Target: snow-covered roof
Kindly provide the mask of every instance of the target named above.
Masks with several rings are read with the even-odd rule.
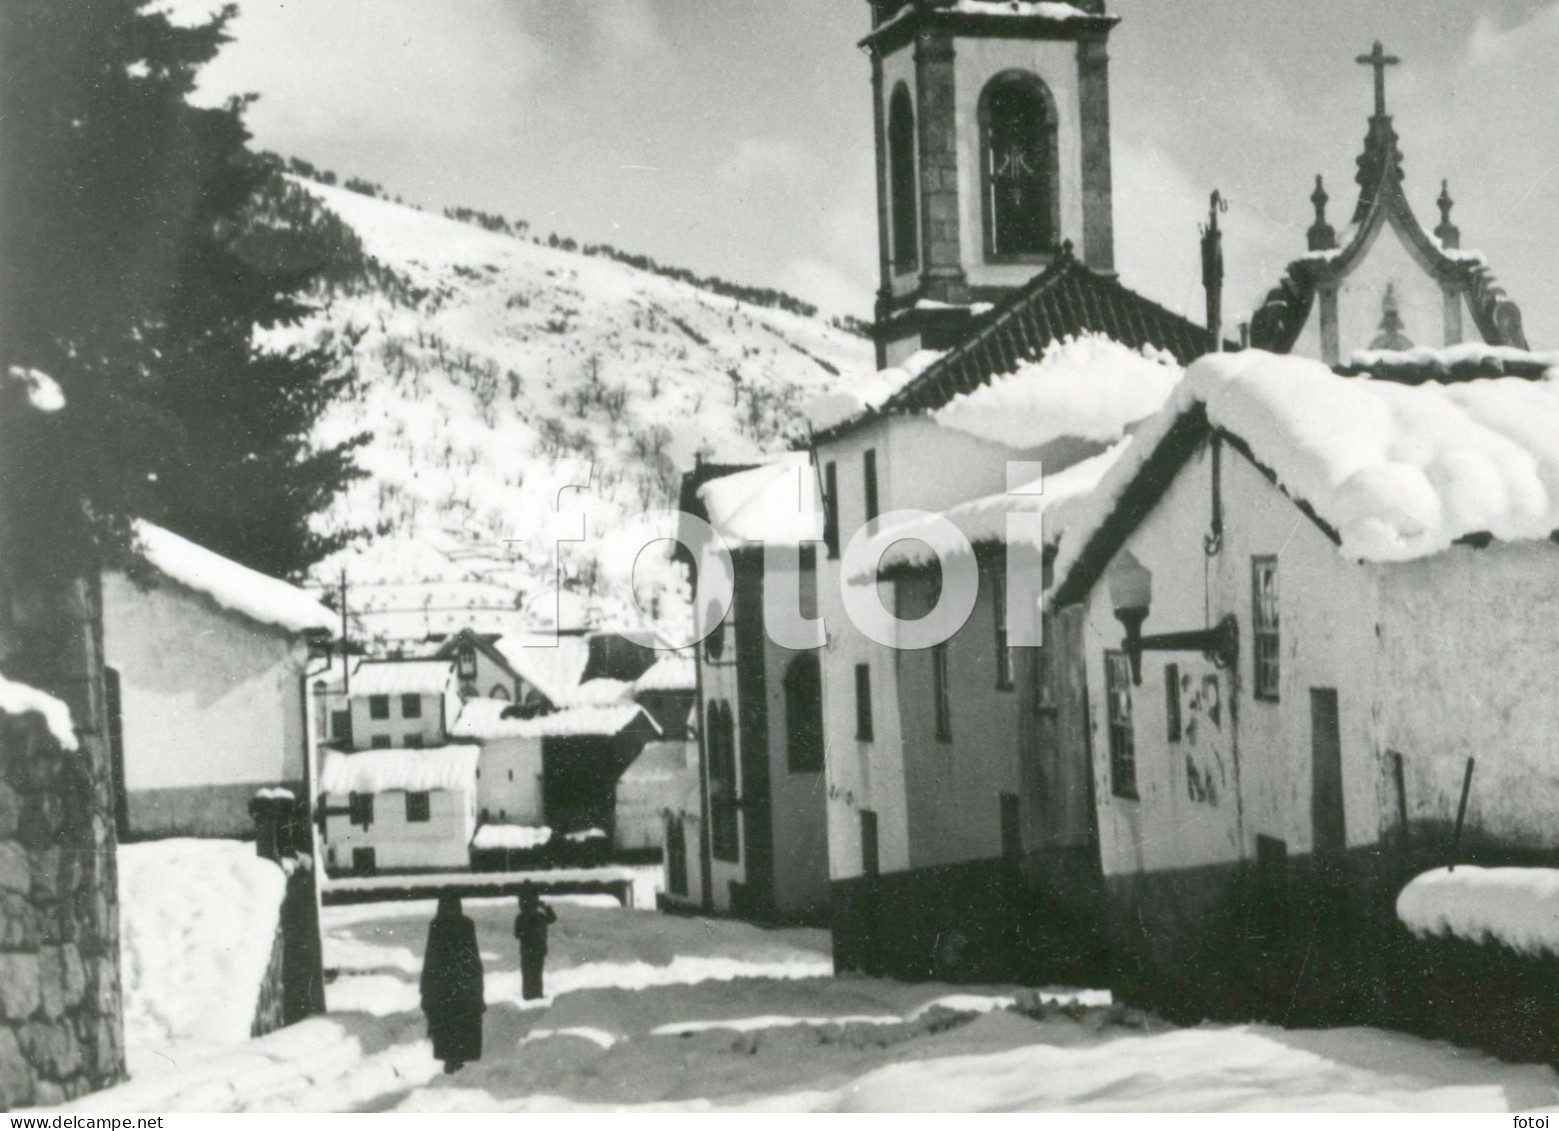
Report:
[[[139,521],[134,526],[140,552],[147,562],[167,578],[206,595],[225,608],[259,622],[295,632],[318,630],[333,632],[338,622],[337,614],[291,584],[250,569],[149,522]]]
[[[416,694],[438,695],[445,693],[453,678],[453,661],[449,659],[431,660],[364,660],[354,671],[351,678],[351,692],[353,696]]]
[[[1474,943],[1496,942],[1523,955],[1559,955],[1559,869],[1513,867],[1485,868],[1462,865],[1452,871],[1442,868],[1421,874],[1411,881],[1398,896],[1396,910],[1399,920],[1418,936],[1448,935]]]
[[[566,707],[599,706],[620,703],[628,699],[635,685],[627,681],[602,677],[589,680],[577,685],[568,692],[557,706]]]
[[[662,654],[652,666],[634,682],[634,691],[639,692],[695,691],[697,684],[696,661],[692,655],[679,652],[668,652]]]
[[[530,738],[608,736],[618,734],[642,716],[658,733],[659,729],[644,709],[631,702],[600,706],[580,706],[529,717],[504,717],[504,711],[514,706],[505,700],[473,698],[466,701],[449,731],[453,736],[484,741],[512,738]]]
[[[543,847],[551,841],[553,832],[550,827],[542,826],[536,827],[505,824],[483,824],[476,832],[471,843],[472,849],[485,850],[523,850]]]
[[[854,583],[873,582],[879,574],[898,569],[921,567],[964,552],[964,547],[947,531],[942,519],[961,532],[971,546],[1006,543],[1008,515],[1044,513],[1043,536],[1046,546],[1054,546],[1060,541],[1069,519],[1077,513],[1079,501],[1092,492],[1129,445],[1122,441],[1053,475],[1045,475],[1008,493],[987,496],[959,504],[936,515],[919,518],[885,528],[873,537],[863,560],[878,562],[875,571],[850,576]]]
[[[1097,567],[1104,548],[1089,549],[1130,486],[1143,479],[1144,466],[1177,425],[1200,407],[1208,424],[1241,438],[1283,491],[1306,506],[1335,533],[1341,553],[1352,559],[1384,562],[1410,560],[1443,551],[1464,536],[1486,534],[1508,541],[1545,539],[1559,527],[1559,381],[1506,378],[1417,385],[1338,375],[1317,361],[1252,350],[1209,356],[1195,363],[1161,412],[1141,426],[1126,451],[1086,501],[1058,555],[1055,568],[1058,597],[1085,554]],[[1167,483],[1143,484],[1137,490],[1162,490]]]
[[[1026,21],[1058,24],[1083,23],[1114,23],[1116,18],[1090,13],[1075,5],[1057,0],[944,0],[923,10],[919,4],[906,3],[896,14],[874,29],[862,42],[870,43],[908,22],[919,19],[934,19],[943,14],[956,17],[978,17],[982,19],[1020,19]]]
[[[711,526],[720,534],[730,549],[757,542],[792,545],[822,538],[823,516],[817,481],[806,452],[793,452],[774,462],[707,482],[698,490]]]
[[[1479,340],[1442,348],[1417,347],[1400,351],[1378,350],[1357,350],[1350,355],[1348,369],[1367,371],[1373,376],[1410,381],[1432,380],[1449,381],[1498,376],[1544,376],[1559,367],[1559,352],[1533,351],[1510,346],[1489,345]]]
[[[813,398],[803,406],[803,412],[811,426],[818,431],[827,431],[879,407],[945,355],[946,351],[923,349],[913,353],[898,365],[879,370],[868,376],[856,378],[850,385]]]
[[[474,792],[480,750],[479,746],[467,744],[438,747],[373,750],[354,753],[326,751],[320,778],[321,792],[337,794],[397,791],[420,792],[442,791]]]
[[[1025,362],[1014,370],[955,398],[932,414],[939,424],[1012,448],[1034,448],[1062,436],[1104,442],[1121,440],[1129,426],[1157,411],[1184,372],[1170,353],[1155,347],[1130,348],[1102,334],[1088,333],[1053,343],[1038,360]]]
[[[537,688],[556,705],[566,698],[571,689],[577,686],[589,660],[589,641],[584,636],[559,635],[552,637],[500,637],[493,645],[522,678]]]
[[[0,712],[12,715],[21,715],[35,712],[41,716],[51,735],[63,750],[73,751],[79,747],[70,710],[66,703],[31,686],[0,675]]]
[[[690,774],[696,775],[696,767],[689,767],[689,756],[694,744],[684,740],[647,742],[640,754],[620,778],[620,784],[646,785],[673,781]]]

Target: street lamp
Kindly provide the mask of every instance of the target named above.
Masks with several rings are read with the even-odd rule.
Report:
[[[1107,574],[1107,583],[1115,615],[1125,629],[1124,649],[1128,655],[1134,685],[1141,685],[1141,654],[1145,651],[1200,651],[1221,668],[1232,667],[1237,662],[1239,643],[1238,622],[1233,614],[1225,615],[1215,627],[1143,636],[1141,630],[1151,608],[1152,574],[1128,551],[1123,551]]]

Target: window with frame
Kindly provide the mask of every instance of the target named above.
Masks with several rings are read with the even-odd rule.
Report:
[[[370,749],[389,749],[392,745],[392,741],[390,735],[376,735],[370,737]]]
[[[366,830],[373,822],[374,812],[374,796],[370,793],[363,793],[351,792],[348,797],[349,823],[360,827]]]
[[[932,666],[936,737],[940,741],[950,741],[952,737],[951,726],[951,702],[948,657],[948,642],[944,641],[935,645],[930,649]]]
[[[870,522],[878,517],[879,511],[877,462],[875,449],[868,449],[863,457],[864,497],[864,513],[866,522]]]
[[[887,131],[889,178],[891,247],[894,273],[903,274],[918,270],[918,227],[915,164],[915,129],[914,112],[910,92],[905,84],[899,83],[890,98]]]
[[[819,772],[824,768],[824,755],[820,668],[819,659],[815,653],[802,653],[791,662],[785,673],[784,684],[788,770],[793,773]]]
[[[370,695],[368,699],[369,717],[375,720],[386,720],[390,718],[390,697],[386,695]]]
[[[873,725],[870,674],[869,664],[857,664],[855,668],[856,726],[856,739],[862,741],[871,741],[873,737]]]
[[[738,862],[740,858],[738,805],[734,740],[734,728],[729,706],[723,701],[709,703],[706,742],[709,762],[710,794],[711,851],[712,857],[727,862]]]
[[[1059,159],[1057,141],[1057,117],[1052,96],[1041,79],[1029,72],[1013,71],[998,75],[983,91],[979,106],[982,152],[983,223],[987,258],[993,261],[1024,262],[1056,250],[1059,225]]]
[[[834,460],[825,463],[823,489],[824,524],[823,537],[828,558],[834,559],[839,557],[839,506],[837,464]]]
[[[404,744],[406,748],[422,748],[423,744],[423,736],[419,733],[412,733],[404,736]]]
[[[1112,793],[1120,797],[1136,799],[1137,789],[1132,712],[1132,679],[1129,658],[1122,650],[1105,652],[1107,716]]]
[[[1007,589],[1005,563],[997,563],[994,567],[987,569],[985,573],[993,595],[993,607],[996,679],[996,687],[1000,690],[1010,690],[1014,687],[1012,651],[1008,644],[1007,613]]]
[[[408,823],[423,823],[431,821],[431,794],[425,790],[420,792],[407,792],[405,796],[405,818]]]
[[[1277,701],[1279,697],[1280,657],[1277,558],[1269,556],[1252,558],[1254,695],[1260,700]]]
[[[401,698],[401,711],[403,719],[420,719],[422,715],[422,696],[418,694],[403,694]]]
[[[333,740],[342,741],[350,741],[352,731],[350,710],[346,709],[331,710],[330,717],[330,736]]]
[[[373,847],[358,847],[352,849],[352,868],[354,873],[360,875],[366,875],[374,873],[376,869],[376,853]]]

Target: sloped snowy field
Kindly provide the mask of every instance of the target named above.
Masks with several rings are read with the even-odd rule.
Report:
[[[367,429],[374,435],[359,461],[371,476],[350,488],[323,522],[327,528],[388,523],[392,532],[321,565],[315,576],[327,585],[345,565],[354,581],[353,604],[382,635],[408,637],[462,626],[480,609],[485,622],[517,632],[516,596],[537,592],[542,571],[554,560],[547,515],[559,505],[558,488],[571,481],[558,461],[589,470],[590,491],[565,491],[563,506],[588,514],[587,543],[564,543],[564,558],[573,565],[591,562],[600,551],[599,536],[619,525],[623,515],[674,503],[677,477],[700,454],[724,461],[751,460],[780,451],[802,430],[801,405],[872,370],[871,343],[812,318],[746,304],[611,260],[555,249],[337,188],[299,182],[357,233],[367,254],[405,281],[408,290],[336,296],[305,326],[273,335],[277,345],[326,339],[349,344],[361,384],[321,425],[321,439],[335,440]]]
[[[1071,1009],[1048,1008],[1041,1022],[1004,1007],[1020,998],[1034,1011],[1035,992],[830,978],[825,931],[765,930],[738,923],[623,911],[597,897],[559,902],[548,972],[549,1000],[520,1003],[512,900],[468,900],[488,974],[484,1059],[450,1078],[432,1058],[417,1004],[417,979],[432,902],[327,908],[327,962],[337,973],[328,990],[331,1014],[238,1046],[188,1054],[178,1068],[78,1101],[77,1110],[119,1111],[278,1110],[1056,1110],[1527,1110],[1559,1104],[1559,1076],[1546,1067],[1508,1065],[1467,1050],[1376,1030],[1285,1031],[1259,1026],[1174,1028],[1108,1004],[1100,992],[1050,992]]]

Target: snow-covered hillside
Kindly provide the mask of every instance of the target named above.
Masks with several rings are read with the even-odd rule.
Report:
[[[555,249],[347,190],[297,181],[355,232],[374,267],[361,285],[332,288],[314,319],[282,340],[332,340],[350,349],[360,381],[322,426],[324,438],[373,432],[359,460],[370,476],[352,487],[322,521],[330,529],[364,525],[385,530],[368,544],[321,564],[315,579],[329,584],[345,566],[352,581],[351,606],[377,636],[410,640],[477,621],[495,632],[549,620],[554,604],[548,584],[552,511],[583,511],[588,517],[586,541],[562,544],[565,583],[577,592],[590,589],[603,533],[619,528],[625,516],[674,503],[679,473],[698,457],[743,462],[781,450],[800,432],[802,403],[871,371],[870,344],[821,320],[747,304],[611,260]],[[623,603],[621,592],[600,594],[607,615]],[[589,472],[589,490],[559,490]]]

